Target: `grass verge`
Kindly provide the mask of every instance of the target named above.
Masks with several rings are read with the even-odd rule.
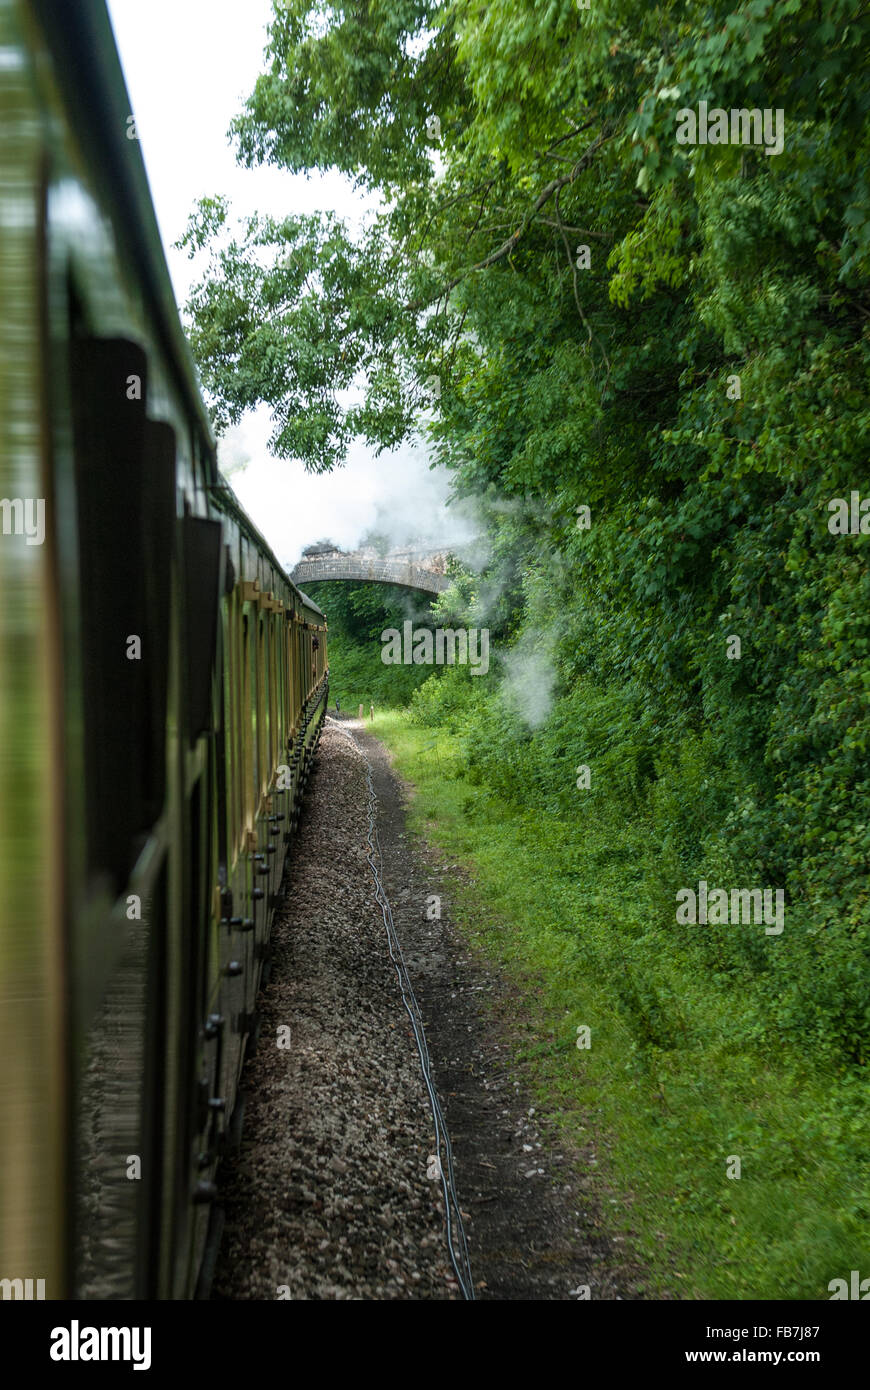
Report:
[[[410,830],[470,872],[472,883],[457,883],[450,910],[472,946],[509,975],[528,1003],[517,1057],[541,1106],[575,1145],[594,1141],[597,1201],[612,1213],[610,1227],[649,1269],[648,1297],[828,1300],[828,1283],[856,1269],[870,1276],[868,1169],[870,1131],[864,1086],[853,1075],[838,1075],[796,1049],[753,1047],[747,1021],[764,1003],[674,952],[645,953],[644,825],[580,815],[570,823],[541,813],[523,813],[468,780],[449,735],[411,724],[404,712],[381,712],[372,727],[394,754],[397,771],[417,788],[410,811]],[[579,1050],[576,1032],[582,1024],[591,1029],[591,1047]]]

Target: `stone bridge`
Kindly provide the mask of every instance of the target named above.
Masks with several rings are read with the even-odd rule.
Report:
[[[382,556],[371,548],[348,553],[335,549],[304,555],[291,572],[291,580],[303,590],[309,584],[321,581],[341,580],[393,584],[434,594],[447,590],[451,581],[446,576],[446,553],[425,554],[409,549],[392,551]]]

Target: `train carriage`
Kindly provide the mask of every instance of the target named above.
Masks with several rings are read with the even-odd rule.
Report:
[[[256,1027],[255,1008],[274,910],[328,694],[326,627],[322,612],[295,587],[218,472],[213,437],[175,305],[104,0],[0,0],[0,844],[0,1279],[5,1297],[36,1287],[48,1298],[188,1298],[204,1290],[217,1164],[233,1127],[241,1065]]]

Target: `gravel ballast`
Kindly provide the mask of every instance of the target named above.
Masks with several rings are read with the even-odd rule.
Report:
[[[435,1135],[416,1050],[390,957],[366,855],[367,814],[364,760],[343,733],[327,725],[321,741],[285,886],[286,897],[273,926],[271,976],[261,998],[262,1019],[257,1050],[246,1066],[243,1084],[246,1100],[242,1149],[224,1168],[221,1184],[226,1222],[212,1299],[448,1299],[460,1296],[445,1244],[441,1187],[426,1176]]]

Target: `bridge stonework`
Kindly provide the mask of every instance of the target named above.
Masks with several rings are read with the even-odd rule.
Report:
[[[393,584],[435,594],[446,590],[451,582],[445,575],[425,566],[407,561],[373,557],[350,553],[334,554],[300,560],[291,572],[291,580],[304,590],[306,583],[331,580],[344,580]]]

